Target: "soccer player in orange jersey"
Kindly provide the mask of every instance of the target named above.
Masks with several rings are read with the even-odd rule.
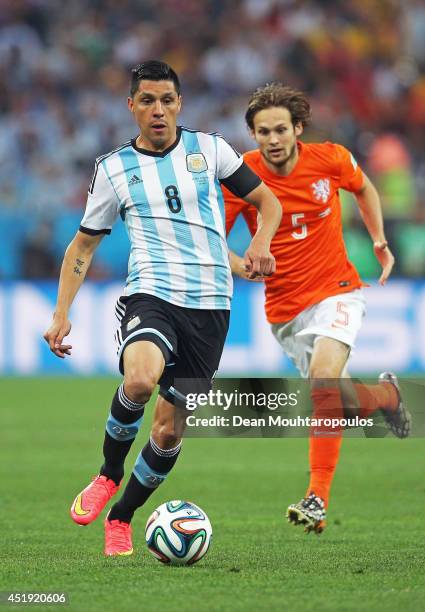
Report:
[[[298,140],[310,119],[310,104],[304,93],[276,82],[256,90],[250,99],[245,119],[258,148],[244,154],[244,160],[280,200],[283,210],[281,225],[274,237],[271,250],[276,260],[276,272],[271,278],[265,278],[266,314],[275,337],[303,376],[310,378],[314,417],[353,415],[353,410],[362,418],[382,409],[388,425],[397,437],[406,437],[410,431],[410,415],[402,403],[397,378],[391,373],[381,373],[378,385],[352,384],[345,367],[365,313],[365,300],[358,272],[348,259],[343,239],[339,188],[353,193],[372,241],[375,254],[382,268],[379,284],[384,285],[392,270],[394,259],[385,237],[379,196],[374,186],[345,147],[330,142],[306,144]],[[304,525],[306,531],[321,532],[324,528],[331,484],[336,467],[342,438],[341,428],[329,432],[321,426],[310,431],[310,481],[305,497],[298,503],[289,506],[287,516],[290,522]],[[257,229],[257,210],[224,188],[227,233],[231,229],[238,215],[243,214],[252,235]],[[245,261],[234,253],[230,253],[232,271],[243,278],[255,280],[245,269]]]

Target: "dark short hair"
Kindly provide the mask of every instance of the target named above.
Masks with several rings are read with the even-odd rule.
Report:
[[[175,71],[165,62],[154,60],[150,60],[139,64],[131,69],[131,75],[130,94],[132,98],[137,91],[141,80],[163,81],[173,81],[177,94],[180,95],[180,84],[179,79]]]
[[[245,116],[246,123],[252,130],[254,127],[254,118],[257,113],[262,110],[273,107],[282,107],[287,109],[291,115],[291,120],[293,125],[300,123],[305,127],[310,122],[311,116],[311,109],[310,104],[305,93],[279,82],[273,82],[267,84],[263,87],[256,89],[250,98]]]

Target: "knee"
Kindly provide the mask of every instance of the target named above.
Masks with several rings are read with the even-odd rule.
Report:
[[[338,383],[337,379],[338,379],[340,375],[340,371],[326,364],[320,365],[311,366],[309,376],[312,388],[320,388],[332,386]]]
[[[129,399],[135,402],[143,404],[147,403],[151,397],[157,383],[156,377],[154,373],[144,370],[146,371],[141,372],[136,369],[125,372],[124,387],[125,393]]]
[[[151,435],[156,444],[162,449],[166,450],[168,449],[175,448],[179,444],[181,440],[181,436],[176,430],[173,424],[154,424],[153,426]]]

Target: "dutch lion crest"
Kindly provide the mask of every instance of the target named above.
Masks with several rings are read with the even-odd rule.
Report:
[[[313,195],[316,200],[325,203],[328,201],[330,194],[330,178],[324,178],[317,181],[311,184],[311,187],[313,191]]]

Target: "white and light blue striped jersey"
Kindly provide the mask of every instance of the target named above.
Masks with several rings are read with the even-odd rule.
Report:
[[[127,279],[124,294],[143,293],[153,295],[179,306],[202,309],[229,309],[233,286],[229,263],[225,232],[223,199],[219,181],[231,176],[243,163],[242,157],[218,134],[210,134],[178,127],[176,142],[161,154],[137,148],[135,139],[96,160],[95,171],[89,192],[86,209],[80,229],[89,233],[109,233],[118,215],[124,220],[130,241],[130,253]]]

